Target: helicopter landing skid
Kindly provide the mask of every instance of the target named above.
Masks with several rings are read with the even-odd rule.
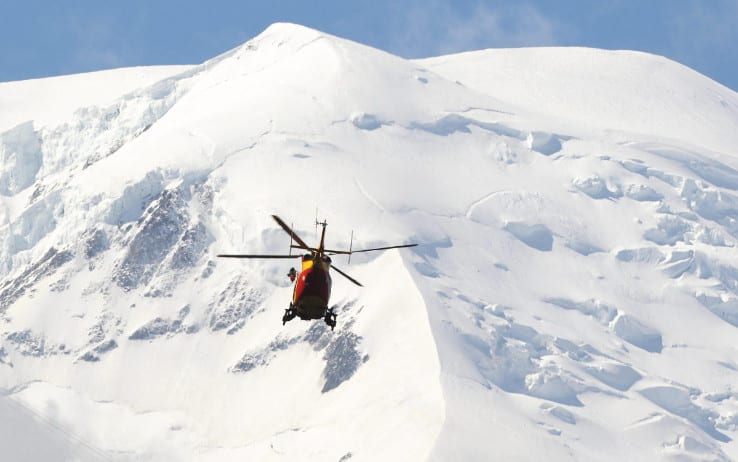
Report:
[[[288,321],[289,321],[293,319],[297,316],[297,314],[292,304],[290,304],[289,308],[285,310],[285,315],[284,313],[282,320],[284,326]]]
[[[329,326],[330,326],[332,331],[335,328],[337,315],[336,314],[333,310],[333,308],[328,308],[326,311],[324,318],[325,323]]]

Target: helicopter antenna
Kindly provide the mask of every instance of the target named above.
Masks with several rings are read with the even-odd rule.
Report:
[[[353,229],[351,232],[350,245],[348,255],[348,263],[350,263],[350,261],[352,250],[353,233]]]
[[[289,254],[291,257],[291,253],[293,242],[292,234],[290,234],[290,239]],[[290,229],[294,229],[294,224],[292,221]]]

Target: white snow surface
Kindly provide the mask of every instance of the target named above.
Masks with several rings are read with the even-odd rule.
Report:
[[[738,459],[738,95],[676,62],[641,53],[569,48],[490,50],[412,61],[297,25],[276,23],[248,43],[197,66],[128,69],[0,85],[0,457],[4,460],[558,460],[705,461]],[[314,242],[316,206],[319,219],[328,218],[328,247],[346,248],[353,228],[355,249],[415,241],[419,247],[335,259],[334,264],[365,284],[358,288],[334,272],[333,299],[339,324],[333,333],[322,322],[279,322],[293,290],[285,275],[292,261],[218,260],[220,252],[285,253],[290,240],[269,218],[274,212],[293,224],[305,241]],[[48,95],[64,95],[53,108]]]
[[[193,66],[169,66],[134,67],[20,81],[0,82],[0,131],[5,131],[21,123],[31,120],[38,126],[57,125],[68,120],[77,109],[95,105],[109,105],[121,96],[138,88],[148,86],[156,82],[176,74],[187,71]]]

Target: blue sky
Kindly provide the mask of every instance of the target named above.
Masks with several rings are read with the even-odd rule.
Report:
[[[665,56],[687,65],[733,89],[738,91],[738,0],[366,0],[260,0],[212,0],[208,1],[144,0],[113,1],[103,0],[0,0],[0,82],[134,65],[199,63],[246,41],[274,22],[287,21],[301,24],[376,47],[404,57],[423,57],[482,48],[532,46],[585,46],[612,49],[634,49]]]

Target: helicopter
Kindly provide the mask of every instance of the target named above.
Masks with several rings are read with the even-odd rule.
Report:
[[[221,258],[266,259],[282,259],[301,258],[301,269],[299,273],[292,267],[288,274],[291,282],[295,282],[292,299],[282,318],[283,325],[296,317],[305,320],[313,320],[322,319],[332,330],[335,328],[337,315],[329,303],[332,285],[332,279],[330,273],[331,268],[356,285],[363,287],[362,284],[332,264],[331,255],[348,255],[350,260],[350,255],[357,253],[387,250],[397,248],[405,248],[417,246],[417,244],[405,244],[357,250],[352,250],[353,236],[352,232],[349,250],[335,250],[325,249],[324,243],[327,221],[315,221],[316,228],[322,225],[322,232],[318,247],[309,247],[278,215],[271,215],[277,223],[291,238],[289,255],[239,254],[217,254]],[[294,255],[290,253],[293,248],[307,251],[307,253]]]

